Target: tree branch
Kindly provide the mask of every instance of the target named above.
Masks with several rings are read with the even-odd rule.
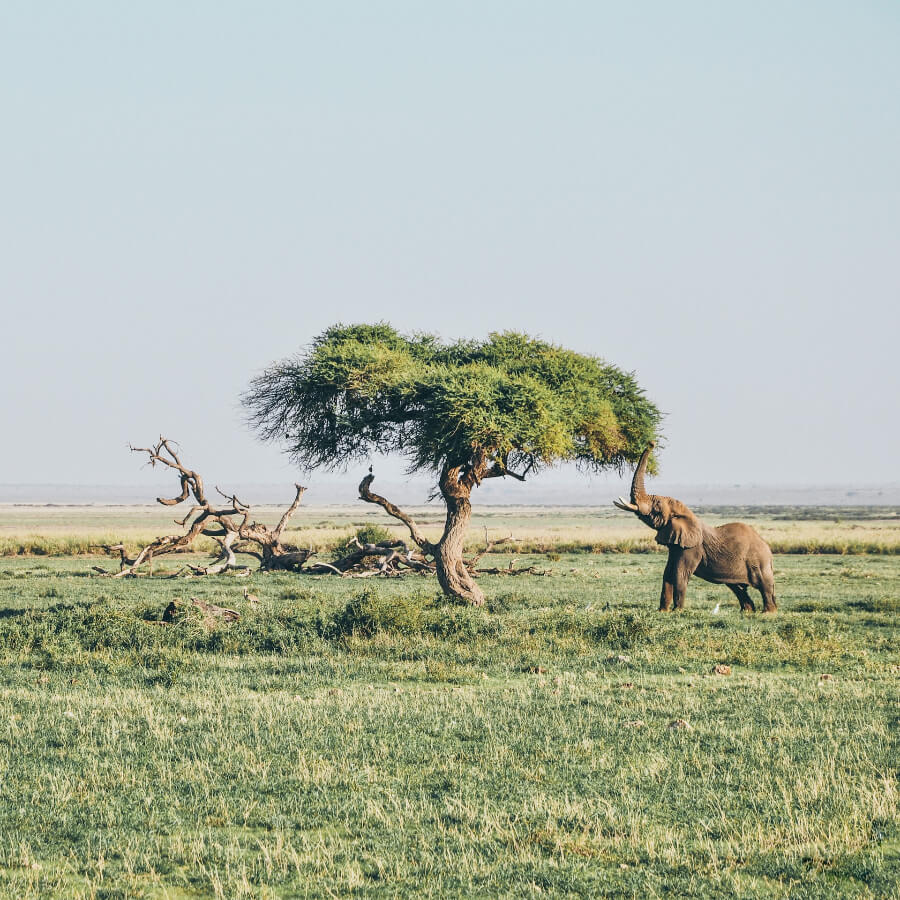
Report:
[[[231,501],[234,509],[241,512],[247,511],[250,507],[246,504],[242,502],[234,495],[229,495],[225,493],[216,485],[215,490],[225,499]]]
[[[482,479],[497,477],[504,477],[509,476],[522,482],[526,482],[526,477],[535,464],[534,456],[531,457],[524,471],[520,474],[508,469],[506,456],[497,460],[493,464],[482,477]]]
[[[435,550],[434,545],[421,533],[417,524],[412,518],[385,498],[371,491],[370,486],[375,477],[371,471],[368,475],[364,477],[359,486],[359,495],[362,500],[379,505],[391,516],[403,522],[407,527],[414,542],[426,553],[432,554]]]
[[[484,528],[485,540],[485,546],[473,557],[465,562],[467,568],[474,573],[478,564],[484,555],[491,552],[495,546],[515,541],[512,535],[495,540],[490,539],[487,527]]]
[[[301,499],[307,488],[299,484],[295,484],[296,494],[295,498],[290,507],[284,513],[274,530],[273,534],[280,538],[283,531],[296,510],[300,506]]]

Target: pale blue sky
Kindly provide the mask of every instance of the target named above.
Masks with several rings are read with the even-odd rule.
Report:
[[[366,2],[4,2],[0,13],[0,182],[4,355],[1,362],[4,482],[139,482],[143,476],[123,446],[165,433],[180,440],[194,465],[232,482],[294,481],[295,475],[275,448],[260,446],[243,425],[237,397],[256,370],[294,351],[332,322],[389,320],[402,329],[435,331],[450,339],[513,327],[632,368],[667,415],[662,472],[668,482],[897,482],[900,251],[900,3],[864,2]]]

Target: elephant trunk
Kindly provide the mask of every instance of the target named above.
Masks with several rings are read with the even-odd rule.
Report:
[[[651,451],[655,447],[655,442],[650,442],[644,450],[634,474],[631,489],[631,502],[639,507],[647,504],[649,500],[649,496],[646,491],[644,481],[645,472],[648,458]]]

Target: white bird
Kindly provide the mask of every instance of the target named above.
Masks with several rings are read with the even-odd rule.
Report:
[[[246,602],[252,605],[256,605],[260,603],[259,597],[257,595],[250,593],[248,588],[245,587],[243,590],[243,595]]]
[[[720,603],[717,603],[715,607],[712,611],[712,615],[718,615],[720,611]]]

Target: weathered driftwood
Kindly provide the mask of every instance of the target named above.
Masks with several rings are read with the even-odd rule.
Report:
[[[342,557],[330,563],[318,562],[308,566],[303,570],[310,574],[332,574],[344,577],[370,577],[376,575],[400,575],[405,569],[434,575],[434,565],[429,563],[423,555],[414,551],[402,540],[387,540],[375,543],[361,543],[355,536],[347,543],[347,549],[355,548]]]
[[[542,576],[550,574],[549,570],[539,568],[535,565],[531,565],[522,567],[515,567],[516,560],[514,559],[509,562],[508,567],[500,567],[482,568],[474,571],[472,576],[489,575],[515,576],[528,574]]]
[[[219,554],[206,566],[186,566],[194,575],[215,575],[231,570],[246,574],[247,568],[238,564],[235,553],[239,551],[255,557],[263,569],[300,569],[312,552],[282,542],[282,534],[297,508],[306,489],[299,484],[295,485],[296,493],[293,501],[273,529],[251,519],[251,507],[232,495],[226,494],[216,487],[217,493],[228,503],[218,507],[208,500],[202,478],[197,472],[189,469],[181,462],[173,441],[161,437],[152,448],[129,447],[134,452],[147,452],[151,466],[160,464],[172,469],[178,474],[181,486],[180,494],[172,498],[157,498],[157,502],[165,506],[176,506],[192,497],[194,504],[181,520],[176,519],[175,524],[186,529],[183,533],[158,537],[139,551],[135,557],[129,557],[122,544],[107,546],[107,552],[118,552],[120,559],[119,572],[109,572],[95,566],[94,570],[109,577],[134,577],[144,565],[151,574],[154,557],[187,550],[200,535],[213,539],[219,546]]]

